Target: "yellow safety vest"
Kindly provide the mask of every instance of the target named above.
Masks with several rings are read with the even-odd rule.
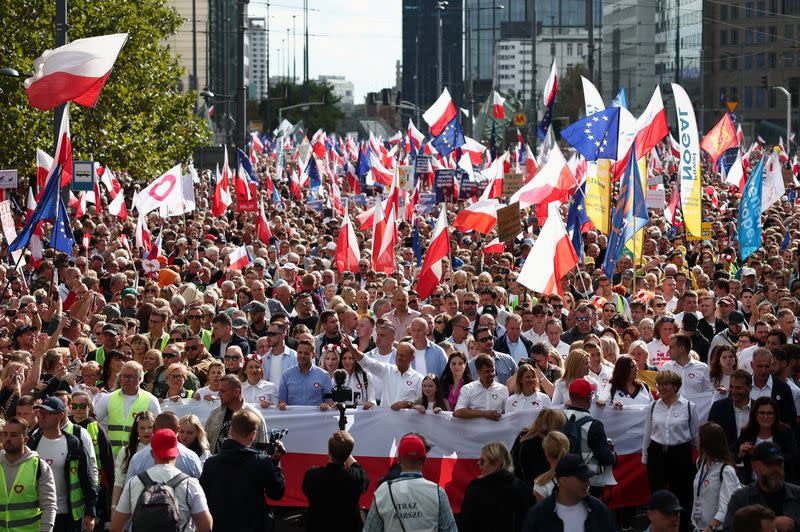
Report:
[[[120,449],[127,445],[131,428],[133,424],[133,416],[137,413],[147,410],[150,403],[150,393],[144,390],[139,390],[138,395],[126,417],[123,417],[124,413],[124,401],[122,390],[117,390],[111,394],[108,405],[108,435],[110,443],[112,447],[113,456],[117,455]]]
[[[95,354],[95,361],[98,365],[102,366],[104,364],[105,358],[105,352],[103,347],[98,347]]]
[[[13,530],[19,532],[39,532],[42,511],[40,505],[37,488],[37,477],[39,466],[39,457],[35,455],[21,463],[13,483],[11,492],[7,493],[7,486],[4,469],[0,466],[0,527],[4,530]]]
[[[78,474],[79,461],[78,459],[68,460],[67,466],[69,467],[69,487],[69,496],[72,518],[75,521],[81,520],[84,516],[84,499]]]

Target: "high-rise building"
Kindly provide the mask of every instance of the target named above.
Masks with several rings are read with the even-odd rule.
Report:
[[[247,33],[249,46],[249,86],[248,97],[251,99],[256,99],[260,100],[268,97],[267,70],[268,36],[266,24],[266,19],[262,17],[252,17],[248,19],[248,29]]]
[[[424,111],[437,99],[441,92],[441,88],[437,86],[437,41],[437,5],[442,3],[435,0],[403,0],[402,31],[402,99],[413,103]],[[460,104],[463,92],[462,47],[463,32],[462,27],[462,0],[450,0],[441,12],[442,30],[442,84],[447,88],[456,102]],[[406,112],[402,123],[416,114],[413,112]]]
[[[185,0],[168,0],[168,5],[176,10],[184,21],[175,34],[165,40],[185,71],[181,79],[181,85],[184,90],[202,90],[207,84],[207,24],[209,8],[209,1]]]
[[[215,140],[219,142],[232,140],[232,131],[235,126],[236,94],[239,83],[237,79],[238,49],[237,45],[238,23],[238,0],[208,0],[207,51],[207,89],[216,95],[213,101],[215,108],[213,121],[215,126]],[[244,68],[245,76],[244,85],[248,87],[249,56],[248,35],[245,31],[244,42]]]
[[[345,112],[349,112],[352,111],[354,104],[354,87],[352,82],[345,79],[344,76],[336,75],[320,75],[318,79],[319,82],[326,83],[332,87],[332,93],[339,98],[338,106]]]

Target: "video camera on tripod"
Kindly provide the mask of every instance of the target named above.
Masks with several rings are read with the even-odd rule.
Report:
[[[346,408],[356,408],[361,395],[360,392],[355,392],[349,387],[345,386],[345,382],[347,378],[347,372],[343,369],[337,369],[334,373],[334,380],[335,384],[330,394],[325,394],[324,398],[333,400],[339,412],[339,429],[344,431],[347,421],[345,414]]]

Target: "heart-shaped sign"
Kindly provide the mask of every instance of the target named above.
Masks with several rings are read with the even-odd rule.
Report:
[[[45,461],[48,465],[52,465],[53,461],[52,459],[46,459]]]
[[[24,486],[19,484],[15,484],[13,488],[15,493],[19,494],[23,492],[24,490]]]

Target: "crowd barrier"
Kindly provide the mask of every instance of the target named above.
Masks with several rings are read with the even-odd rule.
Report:
[[[510,448],[521,429],[534,421],[536,413],[519,412],[503,415],[499,421],[480,419],[466,420],[455,418],[449,413],[434,414],[430,412],[423,415],[413,410],[396,411],[377,407],[367,410],[347,410],[347,429],[356,441],[354,455],[369,475],[370,485],[361,502],[368,507],[378,480],[385,475],[395,459],[397,446],[402,436],[409,432],[420,432],[433,445],[423,471],[426,478],[438,482],[446,491],[455,512],[459,510],[466,487],[479,473],[477,461],[485,443],[500,441]],[[308,502],[302,492],[302,477],[309,467],[324,465],[327,461],[327,442],[333,432],[338,430],[338,410],[322,412],[316,407],[289,406],[284,412],[274,407],[260,409],[269,429],[289,429],[283,440],[288,452],[282,461],[286,479],[286,495],[276,505],[306,507]],[[643,406],[619,409],[593,406],[592,415],[603,422],[608,437],[613,440],[618,459],[614,472],[618,484],[607,491],[606,498],[611,507],[635,506],[645,503],[649,497],[645,467],[640,464],[645,416],[649,414],[649,407]],[[185,400],[163,404],[163,409],[173,411],[179,416],[195,413],[203,423],[211,411],[219,402]],[[696,403],[701,422],[705,421],[715,395],[708,393],[689,398]]]

